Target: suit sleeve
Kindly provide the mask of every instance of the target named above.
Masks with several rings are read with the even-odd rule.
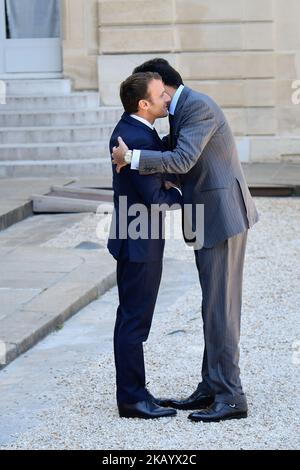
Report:
[[[158,172],[163,173],[185,174],[194,166],[201,155],[204,149],[211,137],[216,131],[218,126],[213,111],[207,106],[200,102],[195,101],[189,108],[182,119],[176,147],[173,151],[169,151],[161,152],[157,151],[141,150],[139,169],[140,174],[149,174]]]
[[[147,207],[151,207],[151,205],[160,205],[165,204],[169,206],[176,204],[182,205],[182,197],[180,193],[177,189],[173,188],[166,190],[162,185],[162,181],[160,175],[141,175],[136,171],[130,169],[129,176],[132,183]]]

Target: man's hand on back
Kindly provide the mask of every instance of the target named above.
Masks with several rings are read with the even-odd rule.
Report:
[[[177,185],[172,182],[168,180],[165,180],[164,183],[165,189],[168,190],[172,188],[174,188],[179,189]]]
[[[113,164],[117,165],[116,169],[117,173],[120,173],[122,167],[126,166],[127,164],[124,159],[126,152],[129,150],[127,146],[121,137],[118,137],[118,141],[119,145],[118,147],[113,147],[112,160]]]

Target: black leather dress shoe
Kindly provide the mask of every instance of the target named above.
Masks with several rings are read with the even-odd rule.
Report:
[[[146,400],[131,404],[120,404],[118,405],[120,417],[131,418],[152,419],[164,417],[168,417],[176,415],[176,410],[174,409],[161,407],[154,403],[150,400]]]
[[[171,407],[176,409],[185,410],[196,410],[203,409],[211,405],[214,401],[214,397],[203,393],[203,392],[198,389],[192,394],[187,398],[182,400],[170,399],[160,399],[152,397],[155,403],[163,407]]]
[[[154,397],[147,389],[149,400],[160,407],[167,407],[171,406],[169,404],[171,400],[166,398],[160,398]]]
[[[234,404],[229,404],[217,402],[214,402],[209,408],[198,411],[190,414],[188,418],[193,421],[212,422],[218,422],[222,420],[236,419],[247,418],[247,407]]]

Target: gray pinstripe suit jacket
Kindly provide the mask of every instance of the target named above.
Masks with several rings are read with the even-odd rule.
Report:
[[[185,87],[182,92],[177,104],[174,116],[173,135],[174,150],[163,152],[141,150],[139,170],[141,174],[162,173],[172,173],[179,174],[182,187],[184,204],[204,204],[204,248],[210,248],[222,241],[247,230],[258,221],[258,215],[255,205],[248,188],[239,159],[235,141],[232,133],[224,114],[218,105],[208,96]],[[191,216],[187,215],[186,224],[189,232],[190,228],[195,232],[195,213]]]

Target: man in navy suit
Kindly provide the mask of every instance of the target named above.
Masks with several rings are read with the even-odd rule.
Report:
[[[161,174],[141,175],[127,166],[121,173],[117,173],[113,164],[113,173],[114,205],[115,210],[107,248],[117,261],[117,280],[119,296],[119,304],[114,333],[114,349],[116,372],[117,400],[120,417],[135,417],[147,419],[175,415],[176,410],[159,406],[145,386],[145,372],[143,352],[143,342],[147,340],[149,333],[161,278],[164,246],[163,230],[165,209],[181,205],[181,194],[178,189],[165,183]],[[166,93],[161,78],[158,74],[148,72],[131,76],[121,84],[120,95],[125,112],[114,130],[110,140],[110,153],[118,143],[118,136],[122,136],[131,147],[152,150],[166,150],[153,125],[155,119],[167,116],[170,98]],[[132,210],[135,206],[142,217],[139,216],[137,225]]]

